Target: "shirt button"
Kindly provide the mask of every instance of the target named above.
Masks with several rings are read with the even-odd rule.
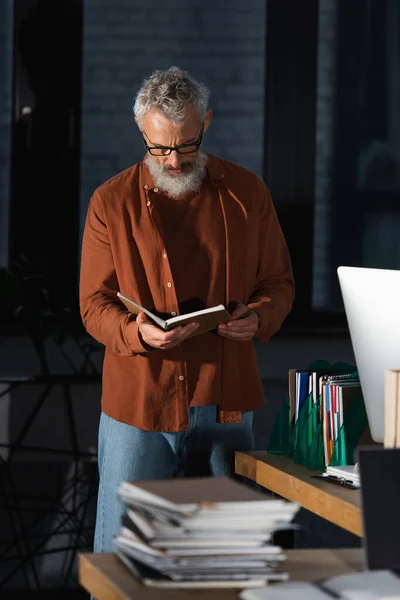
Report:
[[[155,187],[153,191],[157,193],[158,191],[159,193],[159,188],[157,187]]]
[[[184,376],[180,375],[179,378],[180,381],[183,381],[184,380]]]
[[[172,313],[171,311],[171,315],[175,317],[177,314],[174,310]]]
[[[148,184],[145,184],[144,186],[144,190],[145,188],[146,190],[149,188]]]
[[[151,206],[151,202],[149,201],[147,201],[146,204],[147,206]]]
[[[164,259],[167,258],[167,254],[165,253],[163,253],[163,257]]]
[[[172,283],[170,282],[168,282],[167,285],[168,288],[171,288],[172,287]]]

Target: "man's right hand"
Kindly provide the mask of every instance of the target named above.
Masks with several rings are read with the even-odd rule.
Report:
[[[145,313],[141,312],[137,317],[136,321],[141,335],[145,343],[152,347],[164,350],[168,350],[178,345],[186,339],[192,336],[199,326],[199,323],[193,323],[183,326],[178,326],[167,333],[158,327],[147,317]]]

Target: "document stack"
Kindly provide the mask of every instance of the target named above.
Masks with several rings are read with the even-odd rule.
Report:
[[[288,577],[284,570],[285,557],[281,548],[273,544],[273,533],[279,530],[291,528],[291,522],[299,507],[295,504],[280,499],[276,500],[228,478],[183,478],[172,480],[123,482],[118,492],[120,499],[126,507],[120,532],[114,539],[115,553],[141,582],[150,587],[165,588],[203,588],[226,587],[237,588],[263,586],[270,580],[285,581]]]

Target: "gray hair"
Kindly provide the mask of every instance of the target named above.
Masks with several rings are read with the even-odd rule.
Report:
[[[146,80],[143,83],[136,96],[134,104],[134,113],[140,125],[143,117],[149,110],[155,109],[162,113],[166,118],[174,122],[180,122],[184,120],[186,113],[186,106],[190,104],[194,104],[201,120],[204,120],[206,114],[210,92],[205,85],[195,80],[179,67],[174,66],[165,71],[157,70]]]

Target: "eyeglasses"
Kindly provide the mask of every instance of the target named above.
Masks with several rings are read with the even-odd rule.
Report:
[[[202,142],[203,135],[204,129],[204,123],[201,129],[200,135],[197,141],[186,144],[182,144],[174,147],[147,145],[145,140],[144,142],[145,148],[151,155],[156,156],[169,156],[174,150],[180,154],[189,154],[194,153],[198,151]],[[150,143],[152,143],[144,132],[143,131],[143,135],[146,136]]]

